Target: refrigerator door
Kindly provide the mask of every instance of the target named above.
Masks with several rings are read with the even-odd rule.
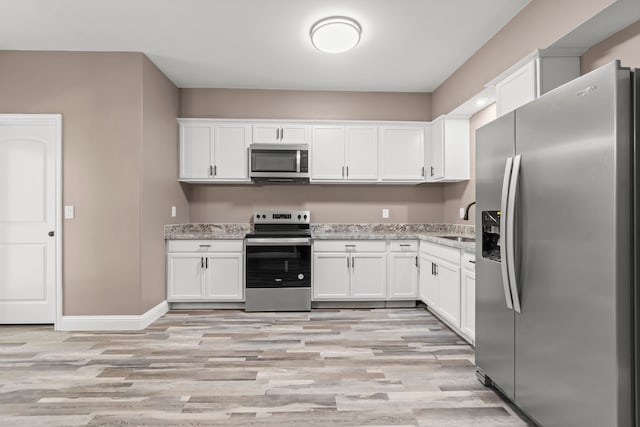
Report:
[[[477,130],[476,135],[476,228],[477,232],[476,271],[476,364],[480,372],[485,375],[510,398],[514,398],[514,311],[506,304],[510,304],[510,295],[505,285],[501,268],[505,260],[498,261],[483,257],[483,241],[482,212],[500,212],[506,160],[514,155],[514,113],[509,113]],[[500,236],[500,241],[504,241],[504,236]]]
[[[631,278],[633,263],[632,240],[632,177],[630,73],[612,63],[558,88],[516,111],[516,153],[521,154],[521,162],[516,246],[520,248],[519,289],[522,311],[516,315],[515,401],[527,415],[543,426],[573,427],[596,426],[631,426],[633,413],[631,312],[632,308]]]

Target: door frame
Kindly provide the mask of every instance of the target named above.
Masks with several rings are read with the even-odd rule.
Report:
[[[54,210],[55,214],[54,231],[56,239],[55,244],[55,291],[53,296],[55,309],[54,324],[54,329],[58,331],[62,316],[62,310],[63,306],[62,301],[63,296],[62,289],[62,232],[63,228],[62,201],[62,114],[0,114],[0,123],[9,125],[13,124],[18,125],[55,125],[56,129],[55,144],[55,172],[54,176],[55,184],[55,203]]]

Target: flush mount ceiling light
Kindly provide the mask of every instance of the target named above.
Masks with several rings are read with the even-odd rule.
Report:
[[[343,53],[353,48],[359,43],[361,34],[361,28],[358,22],[348,17],[336,16],[322,19],[315,23],[311,28],[310,35],[312,43],[318,50],[329,53]]]

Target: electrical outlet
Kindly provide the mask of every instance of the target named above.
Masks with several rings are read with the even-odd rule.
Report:
[[[386,209],[386,208],[382,210],[382,217],[386,219],[389,218],[389,209]]]
[[[172,206],[171,209],[171,216],[175,218],[177,215],[177,210],[176,206]]]
[[[464,217],[465,212],[465,208],[460,208],[459,213],[460,220],[461,219],[465,218]]]

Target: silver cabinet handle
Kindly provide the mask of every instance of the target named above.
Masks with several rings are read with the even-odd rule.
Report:
[[[349,259],[351,257],[346,257],[347,266],[348,270],[350,268],[350,264]]]
[[[518,290],[517,281],[517,274],[515,260],[515,239],[516,217],[516,204],[518,191],[519,173],[521,162],[521,155],[516,155],[513,162],[513,167],[509,187],[509,192],[507,206],[508,215],[507,220],[506,238],[508,271],[511,294],[514,310],[519,313],[521,312],[521,307]]]
[[[284,128],[281,128],[281,140],[285,139],[284,138]]]
[[[345,166],[342,166],[342,176],[344,179],[345,175]]]
[[[412,245],[408,244],[401,244],[398,246],[403,247],[409,247]]]
[[[209,167],[209,175],[212,176],[213,176],[214,172],[213,171],[213,167],[211,164]]]
[[[432,166],[430,166],[430,176],[433,177],[434,175],[434,167]]]
[[[476,261],[470,260],[469,263],[474,264],[476,264]]]
[[[415,266],[418,267],[419,267],[418,260],[418,256],[416,256],[415,259]]]
[[[356,247],[356,245],[354,244],[345,244],[345,247]]]
[[[351,257],[352,268],[355,268],[355,257]]]
[[[205,257],[205,268],[208,269],[208,259],[209,258]]]
[[[509,219],[509,214],[507,205],[508,201],[510,178],[512,173],[513,160],[510,156],[506,161],[502,187],[501,202],[500,207],[501,211],[500,220],[500,249],[501,269],[503,284],[503,289],[505,296],[506,304],[509,309],[513,309],[512,298],[510,290],[508,269],[506,241],[507,223]]]
[[[213,168],[213,176],[216,176],[217,174],[217,165],[214,165]]]
[[[200,244],[199,247],[204,248],[211,247],[211,244]]]
[[[204,259],[205,258],[201,257],[201,268],[204,268]]]
[[[424,165],[421,169],[421,176],[424,177],[425,177],[425,169]]]
[[[349,168],[350,167],[346,166],[346,176],[348,179],[349,175]]]
[[[276,139],[279,140],[280,140],[280,128],[277,128],[276,133]]]
[[[431,274],[434,275],[435,275],[435,265],[433,262],[431,263],[432,269]]]

